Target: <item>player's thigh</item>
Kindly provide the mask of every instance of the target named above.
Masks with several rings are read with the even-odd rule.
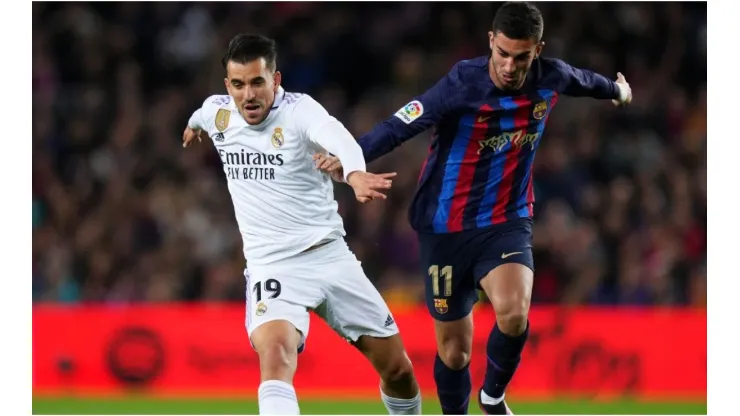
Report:
[[[485,278],[481,280],[481,284],[492,304],[495,311],[497,323],[500,329],[506,333],[515,335],[523,332],[526,328],[530,309],[533,280],[533,270],[523,265],[516,263],[509,263],[498,266],[488,273]]]
[[[473,335],[473,317],[471,312],[466,316],[457,320],[451,321],[443,321],[435,320],[435,334],[438,354],[444,363],[449,367],[455,369],[462,369],[470,360],[472,351]]]
[[[381,338],[386,338],[398,334],[398,329],[391,312],[381,295],[364,273],[360,263],[346,246],[342,245],[337,248],[339,255],[334,257],[331,270],[327,272],[327,291],[325,304],[320,306],[316,311],[331,327],[343,337],[352,342],[356,342],[363,335]]]
[[[284,347],[289,351],[296,352],[302,340],[302,334],[293,323],[287,320],[279,319],[266,322],[254,329],[250,336],[250,340],[256,352],[261,356],[270,350],[278,346]]]
[[[419,234],[420,248],[420,258],[425,287],[425,301],[429,312],[435,320],[445,322],[459,320],[469,315],[477,299],[475,283],[472,272],[472,264],[477,249],[470,244],[465,235],[441,235]]]
[[[249,271],[245,271],[246,283],[246,326],[248,334],[253,345],[256,350],[255,335],[261,326],[274,321],[284,321],[289,323],[300,335],[297,348],[301,350],[309,331],[309,310],[324,300],[322,292],[316,285],[314,280],[306,279],[305,273],[300,269],[276,266],[269,267],[252,267]]]
[[[480,255],[474,268],[475,275],[479,282],[479,287],[483,289],[496,310],[497,318],[505,318],[509,316],[517,319],[528,313],[531,297],[534,275],[534,264],[532,250],[532,232],[530,219],[521,219],[510,222],[499,234],[492,238]]]

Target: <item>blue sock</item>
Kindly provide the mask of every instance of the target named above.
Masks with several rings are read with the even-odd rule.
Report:
[[[528,336],[529,330],[529,322],[527,322],[527,327],[523,333],[515,337],[511,337],[501,332],[496,324],[490,334],[487,345],[487,369],[483,389],[486,394],[491,397],[496,398],[502,397],[517,368],[521,358],[521,354]]]
[[[460,415],[468,413],[468,403],[472,388],[471,377],[469,369],[469,363],[463,368],[459,370],[455,370],[446,366],[437,353],[435,358],[434,371],[434,376],[438,395],[442,409],[442,414],[456,414]]]

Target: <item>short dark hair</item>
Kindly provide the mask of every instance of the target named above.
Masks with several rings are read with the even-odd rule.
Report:
[[[222,59],[222,63],[225,70],[229,61],[233,61],[237,63],[244,64],[261,58],[265,59],[268,69],[275,72],[276,66],[277,52],[276,43],[274,40],[261,35],[247,34],[242,33],[233,37],[229,43],[228,50]]]
[[[494,35],[500,32],[510,39],[520,40],[533,39],[538,42],[541,40],[544,28],[544,23],[542,15],[539,9],[531,3],[527,2],[510,1],[502,5],[496,12],[493,22],[492,30]]]

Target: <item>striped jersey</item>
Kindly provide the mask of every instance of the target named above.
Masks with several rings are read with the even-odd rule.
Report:
[[[558,59],[539,58],[534,61],[521,89],[513,92],[498,89],[489,76],[488,55],[458,62],[447,75],[431,88],[413,100],[358,140],[368,163],[429,128],[434,128],[428,156],[422,167],[416,192],[409,213],[410,224],[419,233],[448,233],[481,228],[519,218],[532,217],[534,200],[532,169],[536,151],[542,138],[547,120],[560,94],[607,99],[618,99],[619,90],[615,82],[591,71],[575,68]]]

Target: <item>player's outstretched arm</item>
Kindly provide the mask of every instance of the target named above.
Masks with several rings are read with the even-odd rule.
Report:
[[[395,172],[392,173],[380,174],[369,177],[366,175],[347,175],[347,181],[355,181],[348,183],[355,189],[356,195],[358,200],[363,203],[376,198],[386,199],[386,195],[374,191],[374,189],[389,189],[393,183],[389,179],[396,176]],[[313,157],[317,168],[329,173],[333,180],[340,182],[344,182],[344,171],[340,159],[330,155],[317,153]]]
[[[366,166],[362,150],[350,132],[337,120],[333,117],[317,102],[309,96],[304,96],[296,106],[294,112],[294,119],[299,130],[303,132],[309,140],[317,144],[329,152],[335,155],[344,167],[344,181],[352,187],[359,202],[364,203],[376,198],[386,199],[385,195],[381,192],[390,188],[392,183],[390,179],[397,173],[374,174],[366,172]]]
[[[559,90],[566,95],[577,97],[590,97],[598,99],[611,99],[615,105],[621,106],[629,104],[632,99],[632,94],[631,89],[624,76],[620,73],[617,74],[617,81],[612,81],[599,74],[589,70],[576,68],[560,60],[552,60],[552,64],[560,75],[559,86]]]
[[[187,124],[186,128],[183,133],[183,148],[188,147],[196,138],[200,143],[203,138],[210,139],[206,130],[206,117],[203,116],[204,112],[204,107],[212,100],[213,96],[205,100],[202,107],[194,111]]]
[[[365,159],[368,163],[388,153],[406,141],[421,133],[440,121],[452,106],[455,99],[464,88],[455,76],[456,68],[453,70],[423,94],[417,97],[400,109],[390,117],[374,126],[372,130],[360,137],[358,141],[363,151]]]

